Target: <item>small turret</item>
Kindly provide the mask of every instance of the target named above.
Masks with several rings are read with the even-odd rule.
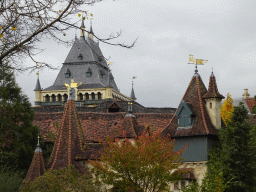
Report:
[[[110,70],[108,68],[108,74],[106,86],[106,99],[112,100],[113,99],[112,92],[113,90],[113,86],[111,84],[110,74]]]
[[[248,93],[248,89],[244,89],[244,94],[242,95],[244,99],[246,99],[251,95]]]
[[[137,98],[136,99],[133,87],[133,79],[132,82],[132,87],[131,94],[130,98],[133,100],[136,100]],[[134,80],[136,77],[133,77]]]
[[[81,28],[80,26],[81,31],[81,35],[79,36],[84,37],[85,37],[85,29],[84,20],[82,18]]]
[[[89,38],[93,40],[93,36],[94,34],[92,28],[92,23],[91,21],[90,30],[89,35],[88,33]]]
[[[205,99],[206,103],[206,107],[212,123],[214,126],[217,129],[221,127],[221,100],[225,98],[225,97],[218,92],[218,90],[215,77],[213,73],[213,71],[210,77],[209,86],[207,93],[202,97]]]
[[[41,92],[42,90],[39,79],[39,72],[36,73],[38,77],[37,76],[37,81],[35,89],[34,88],[35,94],[35,100],[34,104],[36,104],[33,106],[37,107],[40,107],[41,105],[40,101],[41,103]]]
[[[39,176],[43,175],[45,171],[45,165],[43,156],[42,151],[41,147],[40,149],[39,138],[39,134],[38,137],[38,141],[37,148],[35,150],[33,158],[27,174],[25,180],[26,181],[33,181]]]

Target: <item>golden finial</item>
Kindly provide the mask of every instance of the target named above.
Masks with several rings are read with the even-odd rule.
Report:
[[[39,75],[39,72],[37,72],[36,75]]]

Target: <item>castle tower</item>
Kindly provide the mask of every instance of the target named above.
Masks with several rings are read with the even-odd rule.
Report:
[[[102,53],[98,42],[93,41],[93,34],[92,25],[87,37],[85,37],[85,27],[84,22],[82,19],[80,38],[75,37],[74,42],[69,53],[66,58],[53,85],[43,90],[36,92],[35,106],[64,106],[67,101],[68,95],[67,90],[64,85],[66,83],[70,83],[72,78],[75,82],[83,82],[76,90],[76,95],[74,99],[76,106],[94,107],[102,102],[116,98],[122,101],[131,101],[131,98],[121,93],[120,92],[116,84],[113,76],[109,69],[109,67]]]
[[[207,92],[203,97],[206,102],[206,107],[212,123],[213,123],[214,127],[218,129],[221,127],[221,100],[225,98],[225,97],[218,92],[218,90],[216,80],[214,75],[212,71],[211,77],[210,75],[209,87]]]
[[[40,107],[41,99],[41,91],[42,91],[39,79],[39,72],[37,72],[38,78],[37,76],[37,81],[36,86],[34,90],[35,92],[35,107]]]

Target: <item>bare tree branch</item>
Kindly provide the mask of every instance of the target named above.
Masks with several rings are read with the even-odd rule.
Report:
[[[72,28],[80,28],[76,26],[77,22],[71,22],[71,17],[80,13],[87,14],[86,16],[90,15],[82,9],[84,5],[91,5],[102,0],[0,0],[0,66],[3,61],[8,61],[16,70],[36,69],[38,64],[51,69],[57,69],[49,64],[35,60],[31,51],[36,50],[36,43],[50,36],[51,37],[61,43],[67,44],[71,42],[62,40],[59,36],[60,33],[64,35]],[[121,36],[122,31],[110,34],[108,38],[101,38],[93,34],[97,40],[107,44],[129,48],[133,47],[137,40],[137,39],[130,44],[127,45],[123,43],[115,43],[111,41]],[[30,57],[35,64],[34,66],[24,68],[21,64],[21,58],[25,58]]]

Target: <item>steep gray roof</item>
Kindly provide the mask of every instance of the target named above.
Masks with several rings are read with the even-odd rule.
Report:
[[[131,96],[129,97],[134,100],[138,99],[135,97],[135,95],[134,90],[132,86]]]
[[[65,83],[70,84],[72,78],[76,82],[82,82],[82,85],[79,86],[78,89],[102,88],[105,88],[109,83],[108,72],[109,68],[100,49],[98,44],[89,38],[85,39],[84,37],[80,37],[80,39],[75,38],[74,43],[60,71],[53,85],[43,90],[45,91],[56,90],[66,90]],[[110,83],[114,90],[119,92],[115,82],[112,74],[110,74],[112,80]],[[65,78],[65,74],[68,70],[70,73],[70,78]],[[87,78],[86,73],[87,71],[91,72],[91,76]]]
[[[41,91],[42,90],[41,87],[39,79],[39,78],[38,76],[36,86],[34,90],[35,91],[39,91],[37,90]]]

